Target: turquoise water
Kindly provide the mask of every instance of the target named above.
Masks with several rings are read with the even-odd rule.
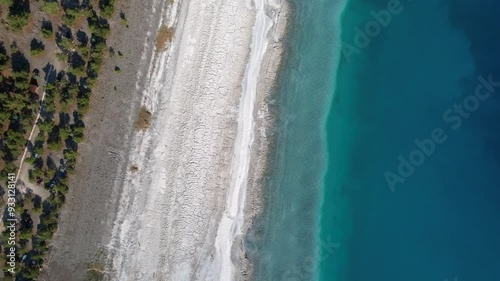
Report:
[[[331,101],[335,83],[333,78],[337,67],[339,54],[339,14],[341,10],[341,2],[326,0],[293,1],[295,12],[293,16],[288,44],[289,48],[279,90],[280,113],[276,133],[278,141],[274,166],[267,190],[267,206],[266,213],[247,236],[246,246],[250,258],[256,261],[258,280],[313,280],[317,274],[316,263],[316,256],[318,252],[319,217],[323,179],[326,167],[326,138],[324,127]]]
[[[266,213],[248,236],[246,244],[257,264],[257,280],[393,281],[500,280],[500,211],[498,183],[500,172],[500,97],[500,89],[486,83],[487,79],[500,81],[500,19],[500,3],[490,0],[463,0],[409,1],[351,0],[346,3],[334,0],[315,0],[300,3],[294,0],[296,14],[293,18],[287,62],[280,86],[280,120],[276,135],[278,139],[275,166],[269,182]],[[339,12],[342,8],[342,15],[339,36]],[[359,35],[358,27],[370,36]],[[385,25],[374,23],[376,18]]]

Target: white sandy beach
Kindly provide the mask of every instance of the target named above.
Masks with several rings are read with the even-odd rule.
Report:
[[[229,1],[208,1],[192,0],[180,7],[177,23],[165,21],[166,26],[175,24],[176,31],[173,43],[168,51],[155,56],[151,62],[144,97],[144,104],[153,114],[154,120],[149,130],[136,136],[129,162],[139,166],[139,172],[129,175],[125,183],[109,249],[116,280],[234,280],[236,270],[232,256],[240,247],[233,249],[235,239],[242,234],[246,189],[254,131],[255,104],[261,64],[268,45],[268,32],[273,22],[266,14],[264,0],[249,3]]]
[[[139,132],[124,133],[122,146],[106,144],[102,149],[98,148],[116,133],[107,132],[107,127],[97,122],[90,135],[98,131],[98,140],[88,140],[92,145],[82,151],[82,167],[77,177],[84,173],[89,178],[84,183],[74,180],[79,185],[93,185],[100,180],[108,184],[101,198],[89,192],[72,191],[68,204],[74,206],[62,216],[62,223],[56,237],[47,280],[66,280],[53,272],[63,270],[74,280],[80,280],[82,266],[66,260],[82,252],[87,254],[84,260],[92,260],[93,248],[98,244],[106,254],[104,274],[107,280],[243,280],[241,271],[243,267],[241,238],[249,226],[249,217],[255,215],[256,209],[245,204],[246,197],[259,193],[258,187],[251,184],[252,191],[248,192],[247,185],[254,163],[265,160],[262,131],[256,137],[255,132],[265,127],[265,118],[256,120],[264,107],[264,91],[269,91],[276,77],[282,49],[275,46],[268,53],[268,46],[279,39],[275,30],[283,3],[270,3],[266,1],[190,0],[166,5],[161,0],[151,4],[154,10],[146,24],[156,24],[150,30],[157,30],[161,24],[175,28],[174,39],[166,50],[159,52],[151,51],[151,32],[145,34],[143,51],[131,67],[135,69],[135,96],[130,106],[137,109],[128,112],[121,102],[117,115],[129,112],[128,120],[123,126],[133,123],[138,107],[143,105],[152,113],[153,119],[149,129]],[[111,157],[116,164],[96,174],[87,174],[96,169],[89,166],[91,162],[101,167],[110,162]],[[80,244],[77,250],[66,245],[65,240]],[[77,206],[87,206],[88,214],[82,215]],[[81,228],[83,223],[86,232],[77,235],[74,228]],[[261,148],[253,151],[255,138]],[[94,206],[92,200],[107,203]],[[131,171],[130,166],[138,166],[138,171]],[[253,210],[248,218],[246,213],[249,208]],[[155,15],[160,15],[159,21],[154,20]],[[93,217],[101,218],[93,223]]]
[[[130,176],[125,184],[110,247],[116,280],[219,280],[218,272],[210,266],[213,254],[214,240],[230,181],[230,166],[237,129],[238,102],[241,94],[241,83],[250,49],[251,31],[254,20],[253,11],[247,8],[244,3],[232,3],[228,1],[195,1],[181,8],[175,39],[169,51],[155,56],[148,76],[149,82],[144,95],[144,103],[154,116],[151,128],[143,134],[137,134],[130,162],[139,165],[139,173]]]

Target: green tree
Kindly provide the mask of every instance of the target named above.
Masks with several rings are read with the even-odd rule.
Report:
[[[8,21],[10,25],[14,31],[20,31],[26,26],[28,22],[29,14],[27,13],[22,13],[20,14],[9,14],[8,17]]]
[[[46,39],[50,38],[53,34],[53,30],[52,23],[48,21],[44,21],[42,24],[41,30],[42,32],[42,36]]]
[[[58,2],[56,1],[45,1],[42,7],[42,11],[43,11],[48,14],[53,15],[58,15],[61,10],[61,8]]]
[[[83,139],[84,133],[83,135],[84,130],[84,126],[73,126],[73,139],[77,142],[81,142]]]
[[[68,51],[74,48],[74,44],[72,39],[66,37],[62,37],[59,43],[60,47],[62,47],[63,50]]]
[[[62,145],[60,139],[53,139],[55,140],[50,140],[47,144],[47,148],[52,151],[59,151],[62,147]]]
[[[44,120],[44,121],[39,123],[38,125],[39,129],[42,134],[45,133],[51,132],[55,125],[53,121],[51,120]]]
[[[72,132],[70,128],[71,127],[62,127],[64,128],[60,128],[60,135],[62,140],[66,140],[70,136]]]
[[[68,55],[64,53],[56,53],[56,57],[59,61],[64,62],[66,62],[68,59]]]
[[[65,10],[65,13],[62,18],[65,24],[69,26],[71,26],[74,24],[74,20],[77,18],[84,16],[86,16],[85,17],[89,15],[89,10],[85,9],[74,8],[70,8]]]
[[[4,144],[12,151],[18,150],[19,149],[24,146],[25,142],[24,136],[21,132],[14,130],[9,130],[5,132],[4,137]]]
[[[92,11],[87,19],[90,29],[91,33],[96,36],[101,38],[96,38],[92,41],[97,42],[103,41],[103,38],[106,38],[109,33],[110,29],[109,28],[109,24],[106,19],[98,17],[96,13]]]
[[[7,19],[13,31],[21,31],[27,24],[29,20],[29,1],[15,0],[9,8],[9,13],[7,17]]]
[[[114,0],[101,0],[99,1],[100,15],[105,18],[110,18],[112,15],[114,11]]]
[[[35,56],[43,53],[44,51],[45,46],[44,46],[43,42],[40,41],[36,39],[32,39],[30,46],[30,51],[32,56]]]
[[[72,74],[76,76],[84,76],[86,73],[85,65],[77,65],[73,66],[70,66],[67,71]]]

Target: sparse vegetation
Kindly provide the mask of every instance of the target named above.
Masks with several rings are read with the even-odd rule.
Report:
[[[150,122],[152,115],[147,109],[146,107],[142,106],[139,110],[136,120],[134,124],[135,129],[139,131],[148,129],[150,125]]]
[[[46,13],[54,16],[58,15],[61,10],[62,10],[61,7],[57,1],[45,1],[42,7],[42,11]]]
[[[62,49],[62,50],[67,52],[72,50],[74,48],[74,44],[72,39],[70,38],[64,37],[60,37],[60,39],[58,43]]]
[[[66,61],[68,58],[66,54],[62,53],[58,53],[57,52],[56,57],[59,61]]]
[[[0,0],[0,5],[5,5],[9,6],[12,5],[13,1],[14,0]]]
[[[42,36],[46,39],[52,37],[53,33],[52,23],[44,21],[42,24],[41,30],[42,32]]]
[[[27,24],[29,20],[29,12],[30,14],[29,6],[29,2],[26,0],[16,0],[18,1],[13,1],[9,8],[9,13],[7,17],[8,22],[13,31],[21,31]]]
[[[69,26],[72,26],[75,20],[76,19],[80,17],[87,17],[89,14],[89,10],[85,9],[73,8],[68,8],[70,9],[66,9],[64,14],[62,17],[64,23]]]
[[[103,18],[110,18],[114,11],[114,0],[100,0],[99,3],[100,13]]]
[[[40,41],[36,39],[33,39],[31,42],[30,47],[30,51],[32,56],[35,56],[43,53],[45,48],[43,43]]]
[[[94,11],[92,12],[91,12],[88,18],[87,18],[92,35],[95,36],[102,38],[106,38],[109,32],[109,24],[106,19],[98,17],[96,13]]]
[[[174,31],[173,29],[168,27],[164,25],[162,25],[158,31],[156,38],[155,45],[157,51],[161,51],[165,49],[167,43],[171,41],[173,37]]]
[[[122,12],[124,11],[120,11],[120,22],[122,26],[127,26],[127,20],[124,13]]]
[[[104,250],[99,250],[94,261],[88,264],[87,267],[86,281],[100,281],[104,280],[105,275],[109,273],[106,270],[106,264],[107,266],[105,252]]]

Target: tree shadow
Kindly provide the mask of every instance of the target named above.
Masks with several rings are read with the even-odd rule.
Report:
[[[27,149],[29,152],[33,152],[34,150],[34,145],[30,139],[27,143]]]
[[[66,75],[66,72],[65,71],[61,71],[57,73],[56,80],[58,81],[62,81]]]
[[[46,200],[45,199],[42,203],[42,213],[45,214],[50,213],[52,209],[52,205]],[[37,229],[39,230],[44,226],[41,222],[39,225],[38,223]],[[48,188],[48,186],[45,187]]]
[[[65,10],[70,9],[77,9],[82,8],[87,6],[85,6],[81,5],[84,4],[79,2],[81,1],[77,0],[61,0],[60,3],[61,7]]]
[[[71,33],[71,28],[65,25],[62,25],[58,26],[58,32],[60,36],[69,39],[73,39],[72,32]]]
[[[30,85],[36,86],[37,87],[39,86],[38,81],[34,76],[32,77],[31,77],[30,81]]]
[[[35,194],[35,195],[32,200],[33,204],[35,209],[37,209],[41,208],[42,202],[42,198],[38,195]]]
[[[35,140],[33,152],[34,152],[35,148],[38,148],[43,147],[44,141],[39,140]]]
[[[7,51],[6,49],[3,41],[0,41],[0,53],[4,55],[7,55]]]
[[[99,0],[98,5],[99,3],[99,7],[101,11],[105,9],[105,8],[111,4],[111,1],[109,0]]]
[[[0,70],[3,70],[4,66],[8,64],[9,59],[7,55],[7,51],[5,47],[3,42],[1,40],[0,43]]]
[[[30,65],[28,59],[24,56],[25,55],[18,50],[12,54],[11,59],[11,64],[13,72],[24,72],[29,73],[30,71]]]
[[[84,31],[80,30],[79,29],[76,33],[76,38],[81,44],[82,45],[87,45],[89,40],[88,36]]]
[[[47,156],[46,163],[47,168],[51,170],[55,170],[57,169],[57,165],[55,161],[49,156]]]
[[[31,50],[44,50],[45,48],[45,46],[42,41],[38,40],[35,38],[34,37],[31,41],[30,46]]]
[[[70,85],[75,84],[77,84],[77,75],[76,77],[73,73],[67,72],[69,73],[66,73],[67,80],[68,82],[65,88],[66,90],[68,89]]]
[[[59,115],[59,127],[65,127],[69,126],[70,120],[70,116],[69,114],[64,112],[60,112]]]
[[[86,64],[85,60],[76,52],[72,52],[69,56],[69,62],[72,68],[80,68],[85,66]],[[75,82],[76,84],[76,76],[75,79],[72,83]]]
[[[30,13],[30,4],[29,0],[15,0],[9,8],[9,14],[12,15],[21,15],[25,13]]]
[[[80,77],[79,84],[79,96],[86,93],[86,91],[91,91],[87,89],[87,83],[88,77]]]
[[[70,51],[74,48],[73,41],[73,37],[71,31],[71,29],[65,25],[63,25],[58,27],[58,31],[55,35],[55,40],[58,47],[62,50],[68,52],[66,51]]]
[[[41,27],[42,31],[44,31],[51,34],[53,31],[53,26],[51,21],[44,19],[43,19],[41,23]]]
[[[33,226],[33,222],[29,213],[27,209],[24,209],[23,213],[21,215],[21,221],[20,223],[22,228],[31,229]],[[28,189],[28,191],[31,190],[31,193],[33,193],[32,190],[30,189]]]
[[[55,112],[53,111],[47,111],[43,110],[43,107],[42,110],[40,114],[43,119],[46,120],[52,120],[54,116]]]
[[[73,114],[73,126],[80,127],[84,127],[84,123],[82,119],[80,118],[80,114],[76,111],[74,111]]]
[[[43,67],[44,77],[44,81],[47,83],[51,83],[55,81],[57,76],[57,73],[55,68],[52,64],[48,63]]]
[[[68,149],[77,151],[78,149],[78,143],[74,141],[72,137],[68,138],[65,141],[66,148]],[[62,165],[64,161],[62,159]]]
[[[120,18],[120,19],[125,20],[126,20],[126,18],[125,14],[121,9],[119,14]]]
[[[59,135],[60,136],[59,132],[59,128],[58,126],[54,126],[52,130],[49,134],[47,142],[50,143],[52,143],[60,141]]]
[[[37,157],[34,162],[33,165],[34,168],[38,169],[42,169],[43,167],[44,162],[42,158],[41,157]]]

